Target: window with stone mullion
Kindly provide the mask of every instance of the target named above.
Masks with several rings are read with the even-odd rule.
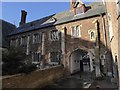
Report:
[[[34,38],[33,36],[34,40],[33,43],[40,43],[41,41],[41,33],[34,34]]]

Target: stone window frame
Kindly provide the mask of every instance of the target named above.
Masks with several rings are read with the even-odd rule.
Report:
[[[59,41],[60,39],[60,32],[57,30],[52,30],[51,32],[50,30],[49,36],[49,40],[52,41]],[[55,36],[55,34],[56,34],[56,35]]]
[[[49,53],[49,57],[50,59],[49,64],[59,64],[60,60],[60,52],[58,51],[54,51]],[[53,59],[55,60],[52,60]]]
[[[95,41],[96,39],[96,33],[94,29],[90,29],[92,30],[88,30],[89,35],[90,35],[90,39],[91,41]],[[93,39],[91,34],[94,33],[94,36]]]
[[[71,26],[71,37],[74,38],[80,38],[81,36],[81,25],[74,25],[75,26]],[[78,26],[79,30],[77,31],[75,30],[77,30],[77,26]],[[79,35],[77,32],[79,31]]]
[[[36,64],[41,62],[42,60],[41,56],[42,58],[42,54],[39,52],[33,52],[32,55],[33,55],[32,58],[32,60],[33,58],[32,63],[36,63]]]
[[[91,40],[95,38],[95,33],[96,32],[92,31],[90,33],[90,38]]]
[[[33,44],[41,43],[42,41],[42,33],[41,32],[39,33],[34,33],[33,36]]]
[[[16,42],[17,38],[13,37],[15,38],[11,38],[10,42],[10,46],[16,46],[17,43]]]
[[[27,45],[27,35],[22,35],[20,39],[20,45]]]

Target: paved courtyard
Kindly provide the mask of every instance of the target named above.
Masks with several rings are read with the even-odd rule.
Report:
[[[89,73],[85,73],[81,75],[79,74],[81,73],[79,73],[65,78],[63,78],[54,83],[55,84],[49,85],[43,88],[44,90],[50,88],[89,88],[91,86],[92,80],[88,79],[90,78],[90,74]]]
[[[104,80],[100,81],[94,80],[94,76],[90,73],[86,72],[82,73],[83,74],[79,73],[68,77],[63,78],[59,80],[53,84],[47,86],[42,89],[45,90],[52,88],[96,88],[98,86],[101,88],[107,88],[105,89],[109,88],[111,90],[118,90],[108,81]]]

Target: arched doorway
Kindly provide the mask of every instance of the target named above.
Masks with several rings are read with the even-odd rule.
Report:
[[[90,70],[90,61],[89,57],[88,52],[80,49],[78,49],[74,51],[70,54],[69,59],[69,65],[70,73],[72,74],[76,73],[80,71],[84,71],[85,72]]]

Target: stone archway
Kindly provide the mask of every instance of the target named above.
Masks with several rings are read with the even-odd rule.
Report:
[[[74,52],[78,50],[79,52],[79,50],[85,52],[87,52],[89,56],[90,60],[90,71],[91,73],[94,69],[93,66],[94,68],[93,63],[93,61],[95,57],[95,54],[94,49],[87,48],[83,46],[78,46],[80,47],[75,48],[77,47],[73,47],[69,48],[68,53],[67,51],[64,57],[63,64],[65,68],[67,74],[70,74],[71,72],[70,67],[71,69],[71,64],[70,66],[71,62],[70,64],[70,58],[73,53]]]
[[[76,72],[83,71],[83,67],[84,69],[83,64],[83,56],[87,54],[87,52],[83,50],[79,49],[74,50],[70,55],[69,58],[69,69],[71,74],[78,73]]]
[[[80,66],[80,63],[82,65],[83,61],[83,57],[87,56],[85,55],[89,56],[89,63],[88,61],[87,65],[89,65],[89,72],[92,72],[94,70],[93,66],[94,68],[93,63],[93,61],[95,57],[94,55],[95,53],[94,54],[94,49],[85,49],[87,48],[83,49],[78,48],[73,50],[67,54],[68,59],[67,60],[69,61],[65,61],[69,64],[67,64],[68,68],[68,70],[71,74],[74,73],[78,72],[83,70],[84,71],[82,66]],[[83,63],[85,64],[87,63]],[[76,58],[73,58],[74,57]]]

